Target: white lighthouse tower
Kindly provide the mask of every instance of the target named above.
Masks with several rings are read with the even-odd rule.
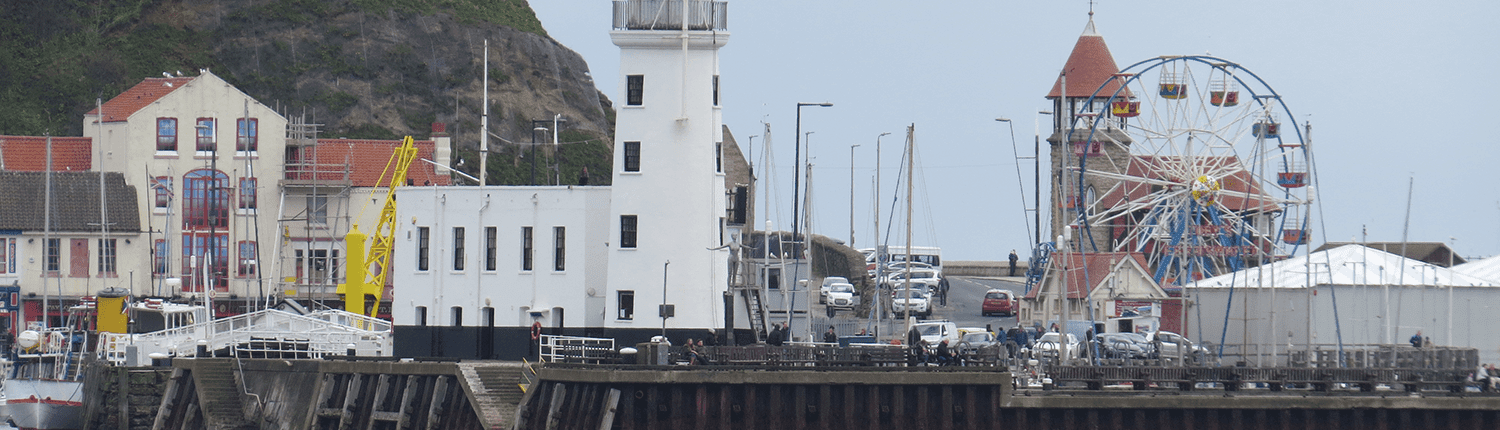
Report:
[[[717,50],[728,42],[726,2],[699,0],[672,1],[650,0],[615,1],[612,40],[621,50],[610,218],[612,226],[606,299],[613,314],[607,314],[605,325],[610,331],[639,333],[643,329],[667,330],[723,326],[723,292],[727,289],[727,251],[719,248],[727,241],[724,224],[726,201],[721,153],[722,139]],[[674,305],[674,316],[663,319],[657,311],[662,303]]]

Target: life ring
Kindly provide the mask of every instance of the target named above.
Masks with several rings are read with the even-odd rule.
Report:
[[[542,324],[538,321],[534,321],[531,327],[531,340],[536,341],[540,340],[542,332]]]

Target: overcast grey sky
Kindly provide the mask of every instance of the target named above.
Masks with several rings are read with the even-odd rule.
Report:
[[[1088,19],[1088,1],[817,1],[760,0],[728,2],[730,43],[720,51],[724,119],[745,151],[751,135],[763,135],[761,121],[772,124],[774,163],[761,177],[772,176],[776,226],[789,226],[796,103],[829,101],[834,108],[803,108],[802,131],[812,131],[814,232],[838,238],[849,236],[850,145],[856,144],[854,164],[856,247],[871,246],[871,193],[877,134],[891,132],[883,141],[883,199],[888,214],[906,125],[915,124],[919,156],[915,243],[942,246],[947,259],[1002,259],[1012,248],[1024,250],[1029,244],[1008,129],[994,117],[1013,118],[1022,155],[1030,151],[1036,113]],[[1415,177],[1410,240],[1454,242],[1461,256],[1486,256],[1500,253],[1500,140],[1492,130],[1499,95],[1500,41],[1491,25],[1500,13],[1500,2],[1488,1],[1106,1],[1095,6],[1095,21],[1120,67],[1159,55],[1210,54],[1236,62],[1266,80],[1284,98],[1299,123],[1311,121],[1322,214],[1313,242],[1355,240],[1367,225],[1370,241],[1401,240],[1409,177]],[[618,49],[610,43],[611,4],[604,0],[531,0],[549,35],[585,56],[601,90],[618,104]],[[759,166],[764,138],[756,137],[752,155]],[[1028,160],[1026,197],[1032,195]]]

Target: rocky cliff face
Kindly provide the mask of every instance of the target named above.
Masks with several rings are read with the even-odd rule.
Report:
[[[447,122],[457,157],[469,160],[461,169],[477,173],[484,45],[488,38],[492,134],[491,183],[527,183],[524,158],[533,135],[532,120],[551,120],[556,113],[566,119],[559,141],[580,143],[562,146],[554,152],[544,145],[542,165],[558,162],[562,178],[577,178],[579,169],[588,166],[596,184],[607,181],[613,121],[611,102],[595,88],[583,57],[547,36],[524,0],[222,0],[210,1],[135,0],[107,2],[108,6],[46,6],[45,15],[74,14],[52,19],[51,27],[61,25],[83,31],[83,37],[69,37],[66,32],[50,31],[39,39],[10,42],[38,61],[0,61],[0,79],[59,73],[39,70],[49,63],[78,63],[76,80],[60,79],[54,94],[78,93],[70,100],[42,102],[35,122],[0,122],[0,134],[40,134],[39,128],[66,135],[98,94],[107,99],[143,78],[180,70],[189,75],[207,67],[251,96],[291,117],[305,115],[309,122],[325,124],[321,137],[396,138],[406,135],[427,136],[431,122]],[[0,33],[27,34],[25,18],[13,15],[9,21],[0,21]],[[69,45],[65,55],[47,50],[47,46]],[[10,10],[43,14],[17,5]],[[550,135],[537,134],[537,140],[551,141]],[[54,116],[72,117],[59,123]]]

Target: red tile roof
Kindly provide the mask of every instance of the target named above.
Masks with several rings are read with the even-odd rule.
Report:
[[[379,180],[383,173],[388,177],[386,170],[395,149],[401,145],[401,141],[397,140],[325,139],[319,139],[314,163],[322,165],[329,164],[347,164],[350,169],[349,177],[352,186],[369,187],[388,185]],[[416,186],[439,185],[451,185],[451,178],[446,174],[437,174],[432,166],[417,159],[408,169],[407,175],[408,183]],[[419,158],[432,160],[435,144],[430,140],[421,140],[413,142],[417,149]]]
[[[1061,73],[1067,77],[1068,98],[1086,98],[1094,94],[1097,88],[1099,96],[1108,97],[1121,87],[1121,80],[1112,77],[1120,71],[1102,36],[1095,32],[1092,18],[1076,43]],[[1059,77],[1046,98],[1054,99],[1062,96],[1063,76]],[[1131,97],[1127,87],[1122,93],[1126,98]],[[1101,89],[1101,85],[1108,85]]]
[[[1227,156],[1197,156],[1194,162],[1219,171],[1228,171],[1228,175],[1218,180],[1222,190],[1233,193],[1219,193],[1217,200],[1224,208],[1235,211],[1252,211],[1269,212],[1281,210],[1274,200],[1244,168],[1237,157]],[[1133,177],[1163,180],[1183,185],[1197,178],[1172,177],[1175,170],[1162,167],[1171,164],[1181,164],[1182,156],[1132,156],[1127,166],[1126,174]],[[1152,186],[1148,183],[1124,180],[1100,197],[1099,203],[1101,208],[1112,208],[1128,200],[1139,201],[1151,193]],[[1248,198],[1243,196],[1264,196],[1264,199]]]
[[[1051,260],[1051,270],[1055,273],[1061,266],[1064,260],[1068,262],[1065,272],[1068,299],[1083,299],[1087,292],[1100,285],[1109,275],[1113,269],[1114,265],[1127,258],[1133,258],[1143,268],[1148,267],[1147,261],[1144,254],[1140,253],[1110,252],[1106,253],[1080,253],[1054,254]],[[1035,299],[1042,288],[1033,288],[1025,297]],[[1086,284],[1090,287],[1085,290]]]
[[[43,136],[0,136],[0,153],[3,153],[3,170],[40,172],[46,170],[47,156],[47,138]],[[53,136],[52,141],[52,157],[53,171],[87,171],[92,168],[91,137],[59,137]]]
[[[104,122],[122,122],[127,120],[130,115],[173,91],[182,87],[197,77],[175,77],[173,78],[146,78],[142,82],[104,103],[102,107],[105,113]],[[97,109],[89,111],[86,115],[97,115]]]

